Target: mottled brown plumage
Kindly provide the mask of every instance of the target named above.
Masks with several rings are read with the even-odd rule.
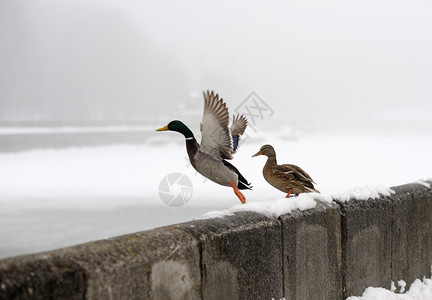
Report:
[[[286,197],[293,193],[293,194],[297,195],[301,193],[306,193],[313,192],[320,193],[314,187],[312,178],[302,169],[296,165],[286,164],[278,165],[276,159],[276,154],[274,148],[270,145],[263,145],[260,149],[253,157],[260,155],[264,155],[268,157],[267,161],[263,169],[263,175],[267,182],[277,189],[287,193]]]

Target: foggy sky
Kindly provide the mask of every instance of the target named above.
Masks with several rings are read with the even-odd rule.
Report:
[[[238,1],[234,3],[227,1],[202,2],[194,1],[21,1],[0,1],[0,119],[137,119],[158,115],[175,116],[182,101],[202,110],[202,98],[193,96],[204,90],[212,89],[218,92],[233,106],[239,103],[253,90],[274,109],[276,118],[331,120],[339,118],[359,121],[376,118],[429,120],[432,107],[432,3],[428,1],[401,1],[379,0],[357,1]]]

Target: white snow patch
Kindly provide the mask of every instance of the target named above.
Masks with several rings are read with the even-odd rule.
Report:
[[[350,189],[346,190],[334,191],[329,192],[333,200],[337,200],[341,202],[346,202],[353,199],[361,200],[376,199],[382,196],[389,196],[395,193],[391,188],[380,185],[370,185],[363,187],[357,187]]]
[[[221,217],[234,214],[235,212],[239,212],[246,211],[259,213],[265,215],[269,217],[278,217],[281,215],[289,213],[294,210],[298,210],[303,211],[312,208],[316,206],[316,200],[321,200],[327,202],[331,202],[331,198],[320,194],[313,193],[309,194],[301,194],[297,197],[283,198],[279,198],[274,200],[270,200],[258,202],[249,202],[245,204],[239,204],[235,205],[230,208],[220,211],[212,211],[204,215],[203,218],[212,218]]]
[[[404,293],[405,292],[406,282],[404,280],[400,280],[399,279],[398,284],[400,287],[400,293]]]
[[[395,292],[396,288],[393,281],[390,290],[384,288],[376,287],[367,287],[362,296],[358,297],[352,296],[347,298],[346,300],[381,300],[385,299],[398,300],[425,300],[432,299],[432,280],[429,278],[423,278],[423,280],[416,279],[411,285],[409,290],[405,292],[405,288],[406,284],[403,280],[398,281],[398,285],[400,286],[400,293]]]
[[[415,181],[414,183],[416,183],[424,186],[430,189],[431,188],[429,183],[425,181],[420,179],[420,180]],[[429,181],[428,179],[427,181]]]

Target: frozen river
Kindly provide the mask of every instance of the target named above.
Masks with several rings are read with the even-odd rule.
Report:
[[[153,127],[86,128],[85,132],[70,128],[47,132],[43,127],[29,132],[0,130],[0,219],[0,257],[5,257],[57,248],[195,219],[210,211],[226,209],[239,203],[231,189],[217,185],[201,177],[188,163],[183,138],[175,133],[155,133]],[[393,186],[432,177],[432,135],[422,132],[415,134],[385,133],[308,133],[298,134],[287,129],[274,132],[260,131],[245,141],[232,162],[254,186],[254,191],[244,191],[248,203],[281,198],[283,194],[267,184],[262,177],[261,171],[265,161],[264,157],[250,158],[265,143],[270,143],[276,148],[279,163],[294,163],[305,169],[318,184],[317,188],[324,194],[346,189],[371,185]],[[161,181],[170,173],[180,173],[189,178],[193,186],[190,200],[182,207],[171,207],[163,203],[159,195]]]

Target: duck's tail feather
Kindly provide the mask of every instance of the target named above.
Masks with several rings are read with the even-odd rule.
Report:
[[[305,188],[310,192],[321,193],[319,191],[314,188],[306,187]]]
[[[232,164],[225,160],[223,160],[224,165],[231,169],[232,170],[238,175],[238,179],[237,188],[240,189],[248,189],[252,190],[251,182],[250,184],[245,177],[239,172],[237,168],[232,165]]]
[[[246,183],[241,181],[239,177],[237,188],[240,189],[247,189],[252,190],[252,185],[251,187],[250,183]]]

